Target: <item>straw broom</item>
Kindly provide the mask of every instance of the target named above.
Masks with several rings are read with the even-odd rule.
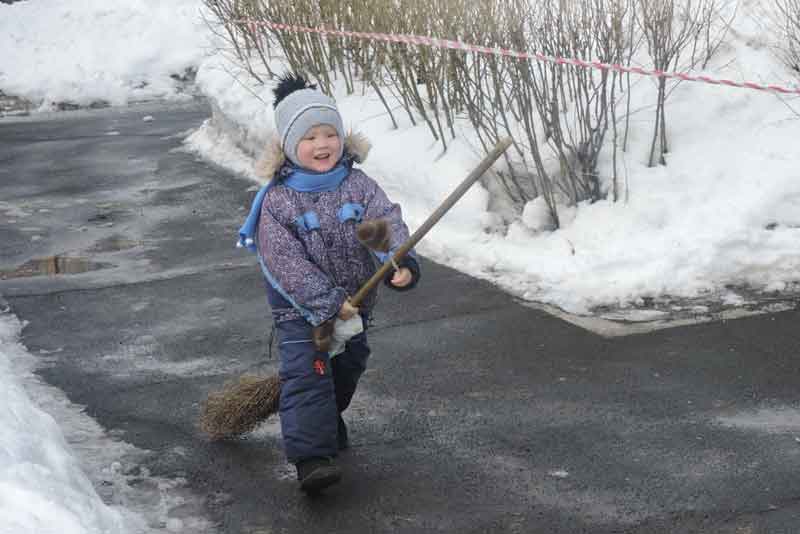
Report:
[[[238,437],[252,430],[260,423],[279,411],[281,381],[277,375],[267,377],[252,375],[243,375],[236,380],[226,383],[220,391],[210,393],[203,407],[200,419],[200,428],[214,440]],[[429,218],[395,252],[391,261],[387,261],[359,290],[349,301],[356,308],[370,291],[380,283],[394,266],[417,244],[444,215],[491,166],[513,142],[510,138],[503,138],[456,189],[449,195]],[[385,219],[362,222],[357,228],[357,236],[364,245],[372,249],[384,251],[388,250],[389,228]],[[335,318],[314,328],[312,334],[317,349],[323,352],[329,351]]]

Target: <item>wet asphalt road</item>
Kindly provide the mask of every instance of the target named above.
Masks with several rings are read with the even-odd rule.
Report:
[[[590,533],[800,533],[800,314],[795,311],[608,340],[523,305],[488,284],[425,260],[420,288],[410,295],[383,292],[370,338],[374,354],[348,416],[353,447],[341,456],[346,480],[322,498],[309,499],[300,494],[281,453],[278,422],[270,421],[243,441],[211,443],[195,427],[201,399],[227,379],[245,372],[275,373],[276,362],[265,355],[270,328],[262,283],[253,257],[231,246],[252,194],[251,183],[178,150],[185,130],[198,127],[209,114],[202,104],[72,112],[53,119],[0,120],[0,270],[12,270],[34,258],[65,254],[92,262],[94,270],[81,274],[0,280],[0,290],[20,318],[29,321],[22,340],[33,354],[48,354],[39,373],[115,435],[143,449],[154,451],[147,466],[156,476],[185,477],[191,489],[206,502],[206,512],[223,533],[441,532]]]

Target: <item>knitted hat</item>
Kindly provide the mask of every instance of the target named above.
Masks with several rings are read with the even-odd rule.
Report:
[[[343,142],[345,136],[342,119],[333,99],[319,91],[302,77],[289,74],[282,77],[274,92],[276,97],[275,102],[275,119],[282,150],[288,158],[296,165],[300,165],[297,156],[297,146],[308,130],[317,125],[331,125],[335,130]],[[343,146],[342,141],[337,160],[342,156]]]

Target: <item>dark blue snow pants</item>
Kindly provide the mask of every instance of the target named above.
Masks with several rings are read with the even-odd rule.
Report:
[[[327,353],[317,351],[312,341],[312,326],[304,318],[277,323],[276,328],[280,358],[279,376],[281,381],[280,418],[285,450],[288,460],[293,463],[312,457],[333,457],[337,455],[337,427],[339,414],[347,408],[355,392],[358,381],[365,369],[370,352],[365,333],[358,334],[346,344],[345,351],[331,359]]]

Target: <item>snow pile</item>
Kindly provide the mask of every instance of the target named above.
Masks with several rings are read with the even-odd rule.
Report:
[[[58,425],[54,419],[33,404],[19,382],[19,361],[31,357],[17,339],[23,326],[12,314],[0,314],[0,430],[0,527],[0,533],[15,534],[21,533],[54,534],[124,533],[129,531],[121,515],[103,503],[70,450]]]
[[[26,99],[43,108],[63,102],[84,106],[100,101],[121,105],[131,101],[156,98],[181,98],[180,85],[171,75],[182,76],[199,64],[206,51],[208,31],[200,15],[201,2],[197,0],[132,0],[121,2],[86,0],[35,0],[0,6],[0,92]]]

